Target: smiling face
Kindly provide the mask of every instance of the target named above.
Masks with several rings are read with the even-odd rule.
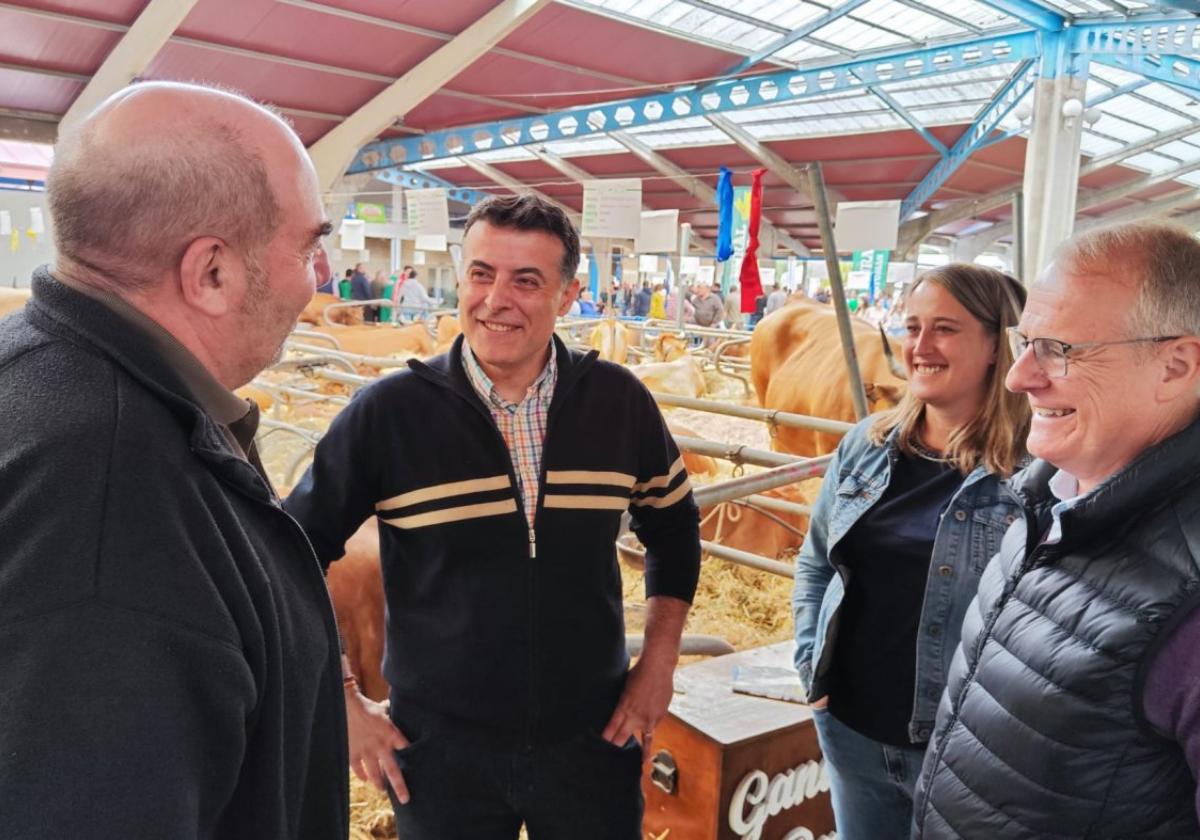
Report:
[[[535,381],[545,364],[556,319],[567,312],[578,293],[578,279],[564,285],[560,271],[565,249],[563,243],[549,232],[495,226],[482,220],[472,224],[463,241],[464,276],[459,281],[459,306],[464,337],[477,359],[498,388],[506,386],[521,392]]]
[[[1156,392],[1160,378],[1153,356],[1147,357],[1148,345],[1127,344],[1070,351],[1066,377],[1052,379],[1040,368],[1030,347],[1016,360],[1005,381],[1010,391],[1027,394],[1034,414],[1027,446],[1031,453],[1076,476],[1084,493],[1128,464],[1141,452],[1163,438],[1166,418]],[[1027,338],[1054,338],[1069,344],[1130,339],[1128,316],[1137,295],[1136,282],[1102,275],[1085,276],[1052,267],[1032,290],[1017,330]]]
[[[997,356],[997,336],[975,317],[944,287],[934,280],[928,280],[919,284],[908,298],[905,323],[906,331],[903,353],[911,393],[928,406],[948,413],[964,422],[976,414],[986,397],[991,372]]]

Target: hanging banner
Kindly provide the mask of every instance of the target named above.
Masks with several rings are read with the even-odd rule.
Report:
[[[851,274],[856,275],[856,281],[861,284],[855,288],[865,288],[868,293],[868,301],[873,303],[878,291],[882,291],[887,281],[890,250],[863,250],[852,252]],[[865,282],[860,278],[865,276]]]
[[[354,209],[354,213],[355,217],[365,222],[374,223],[386,223],[388,218],[385,204],[379,203],[356,202]]]
[[[11,212],[9,211],[0,210],[0,236],[6,236],[11,234],[12,229]]]
[[[835,230],[836,245],[841,253],[873,249],[891,250],[896,248],[898,236],[900,201],[878,201],[848,202],[844,201],[838,203]]]
[[[718,207],[718,230],[716,259],[720,262],[726,261],[733,255],[732,236],[732,227],[734,196],[734,191],[732,185],[732,174],[727,167],[721,166],[719,175],[716,198]]]
[[[641,227],[642,183],[640,178],[627,179],[584,180],[582,235],[586,237],[601,237],[631,239],[639,237]]]
[[[634,244],[634,250],[638,253],[670,254],[678,251],[679,228],[678,209],[657,211],[644,211],[640,213],[640,225],[639,232]]]
[[[652,274],[658,272],[658,257],[654,255],[646,255],[644,254],[639,257],[639,273],[648,273]]]
[[[416,235],[414,247],[424,251],[430,251],[445,252],[447,249],[447,236],[439,234],[421,235]]]
[[[340,248],[344,251],[361,251],[365,246],[365,222],[358,219],[343,219],[339,230]]]
[[[741,303],[740,311],[745,314],[754,312],[755,301],[762,293],[762,289],[757,262],[758,241],[762,208],[762,178],[766,171],[765,167],[753,170],[748,213],[746,247],[739,273]]]
[[[407,190],[405,195],[408,235],[412,237],[431,236],[448,236],[450,231],[448,205],[446,190],[441,188],[432,189]],[[444,245],[441,250],[446,250]]]

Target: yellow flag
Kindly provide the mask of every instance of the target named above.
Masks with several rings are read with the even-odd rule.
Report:
[[[26,234],[32,242],[36,245],[38,234],[32,227],[26,230]]]
[[[20,242],[20,236],[19,229],[15,226],[11,230],[10,247],[11,252],[15,253],[19,250]]]

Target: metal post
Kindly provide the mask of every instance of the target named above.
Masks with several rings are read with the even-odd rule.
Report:
[[[1012,203],[1013,237],[1012,267],[1013,275],[1024,284],[1025,230],[1025,205],[1023,192],[1019,190],[1014,193]]]
[[[849,383],[856,416],[860,421],[868,414],[865,391],[858,365],[850,320],[840,270],[821,166],[820,162],[813,162],[806,167],[823,246],[823,251],[830,279],[836,316],[849,375]]]
[[[683,258],[688,255],[692,228],[690,223],[682,223],[680,227],[679,249],[675,265],[675,277],[677,314],[676,319],[678,328],[682,331],[684,323],[684,285],[682,277],[682,266]]]

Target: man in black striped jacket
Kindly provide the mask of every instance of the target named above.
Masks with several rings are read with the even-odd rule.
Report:
[[[325,565],[343,555],[345,542],[369,515],[378,515],[388,623],[384,673],[390,685],[390,710],[360,696],[349,681],[351,765],[362,775],[392,791],[400,836],[410,839],[514,840],[524,822],[533,840],[640,838],[642,753],[670,701],[679,640],[699,572],[698,516],[683,462],[650,394],[626,369],[568,349],[553,335],[555,318],[566,312],[577,294],[578,237],[564,213],[543,200],[526,195],[491,198],[472,210],[464,236],[464,273],[459,285],[463,334],[448,353],[387,378],[363,390],[338,417],[317,449],[313,466],[287,502]],[[624,642],[622,588],[613,545],[626,509],[646,549],[646,651],[631,670]]]

